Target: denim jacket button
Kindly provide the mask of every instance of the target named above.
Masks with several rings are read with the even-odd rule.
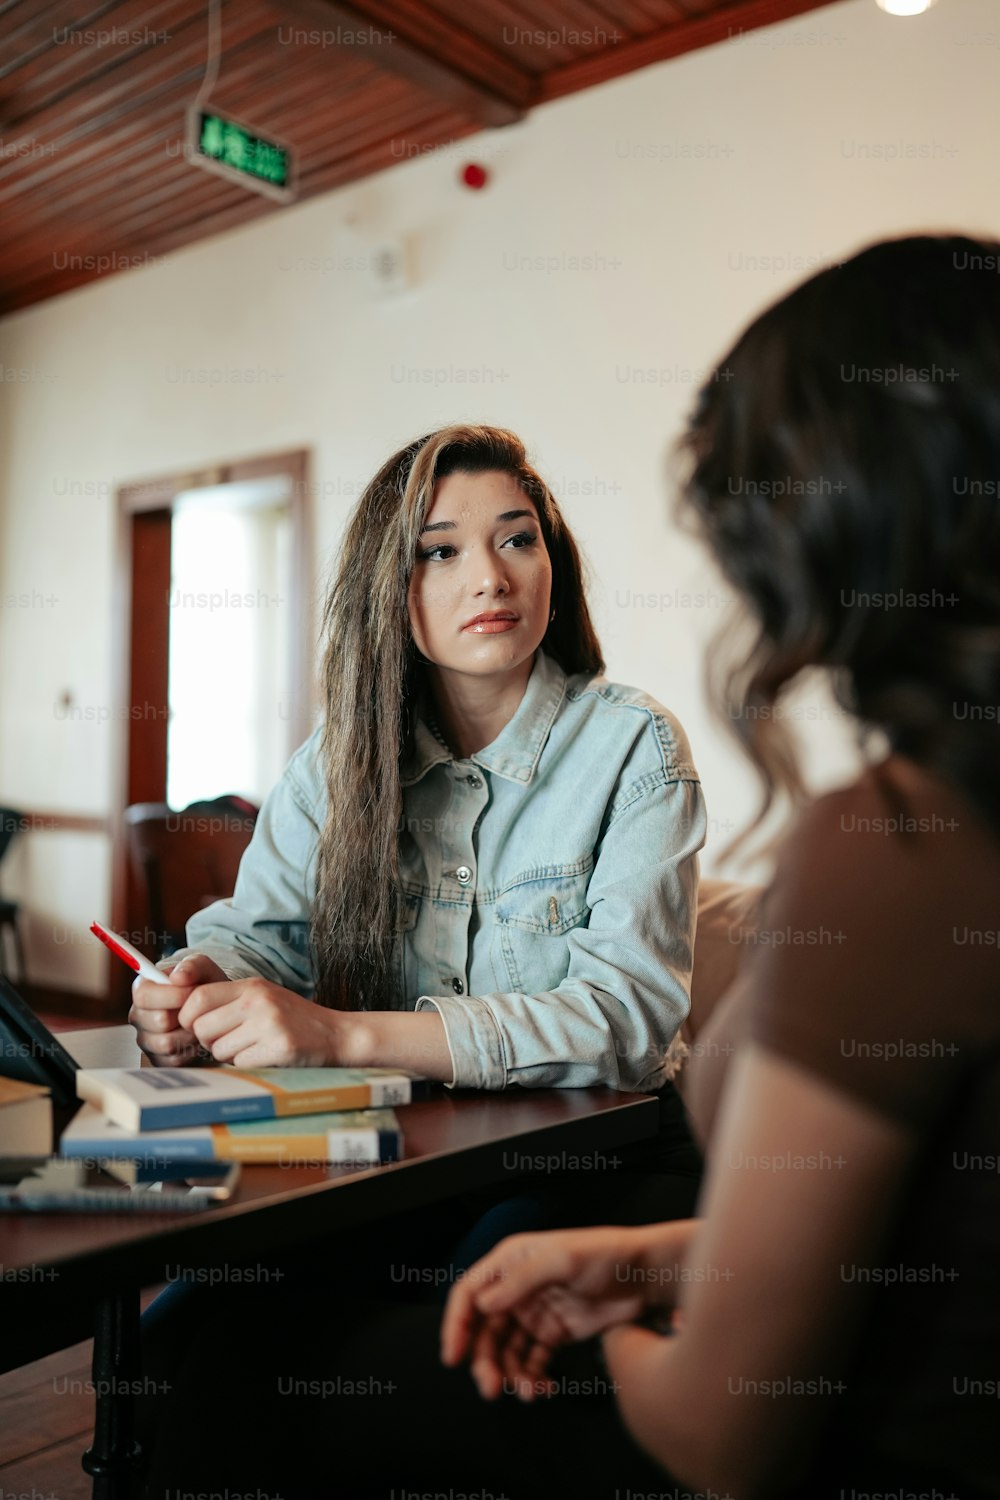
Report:
[[[460,865],[455,872],[459,883],[466,885],[472,880],[472,871],[467,865]]]
[[[463,993],[464,989],[464,985],[461,979],[456,977],[451,980],[453,990],[457,994]]]
[[[482,781],[478,776],[471,774],[465,778],[468,785],[474,788],[478,788],[482,785]]]

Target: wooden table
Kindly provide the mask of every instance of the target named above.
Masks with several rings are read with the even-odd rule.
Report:
[[[111,1215],[0,1215],[0,1369],[8,1369],[94,1334],[95,1437],[83,1465],[94,1476],[93,1500],[128,1500],[136,1457],[129,1386],[138,1373],[138,1291],[168,1279],[167,1265],[206,1266],[235,1263],[292,1248],[314,1238],[448,1199],[471,1188],[501,1184],[535,1170],[601,1170],[618,1149],[655,1135],[659,1108],[653,1098],[604,1090],[513,1090],[501,1094],[440,1089],[427,1098],[398,1110],[405,1141],[405,1159],[389,1166],[359,1171],[325,1167],[245,1166],[234,1201],[197,1214]],[[75,1051],[72,1032],[62,1038]]]

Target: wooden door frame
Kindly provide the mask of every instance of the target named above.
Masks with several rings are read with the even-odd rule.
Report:
[[[313,521],[309,499],[310,450],[298,449],[237,460],[118,487],[113,622],[114,636],[113,701],[129,708],[120,717],[114,755],[111,825],[112,841],[112,922],[117,931],[125,930],[139,896],[129,872],[123,813],[131,801],[165,801],[168,721],[166,640],[169,632],[169,545],[166,550],[167,578],[163,587],[164,548],[155,544],[143,558],[141,542],[155,539],[155,524],[171,514],[177,495],[194,488],[287,475],[291,480],[289,507],[292,523],[292,599],[298,602],[290,634],[290,743],[305,740],[312,727],[310,708],[313,634],[312,601]],[[135,690],[141,652],[151,642],[156,658],[157,688],[136,714]],[[130,979],[126,970],[116,964],[112,972],[110,998],[113,1009],[127,1005]],[[136,564],[153,583],[139,609],[141,593],[136,590]]]

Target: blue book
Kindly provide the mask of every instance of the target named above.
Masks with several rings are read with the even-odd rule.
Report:
[[[373,1108],[392,1108],[412,1101],[414,1080],[406,1073],[396,1070],[369,1068],[270,1068],[247,1070],[228,1067],[206,1068],[131,1068],[81,1069],[75,1074],[78,1097],[102,1111],[109,1120],[132,1131],[140,1131]]]
[[[311,1163],[372,1166],[399,1160],[402,1155],[402,1132],[394,1112],[384,1109],[346,1111],[202,1126],[169,1128],[150,1132],[129,1129],[112,1123],[93,1106],[84,1105],[60,1137],[59,1153],[62,1157],[95,1159],[126,1158],[151,1164],[161,1161],[230,1161],[289,1165]]]

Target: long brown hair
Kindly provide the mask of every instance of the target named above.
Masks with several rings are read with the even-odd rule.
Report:
[[[415,702],[422,685],[422,669],[410,626],[407,595],[420,535],[436,482],[451,473],[503,473],[512,476],[535,506],[552,569],[551,604],[555,614],[540,645],[569,674],[602,672],[604,663],[587,604],[582,560],[551,491],[527,460],[524,445],[512,431],[484,426],[454,425],[421,438],[395,453],[370,481],[352,514],[341,548],[337,573],[325,603],[323,686],[326,716],[322,740],[322,761],[329,802],[318,848],[311,936],[318,1002],[343,1009],[385,1009],[398,1002],[391,958],[399,904],[399,838],[402,811],[401,764],[413,744]]]

